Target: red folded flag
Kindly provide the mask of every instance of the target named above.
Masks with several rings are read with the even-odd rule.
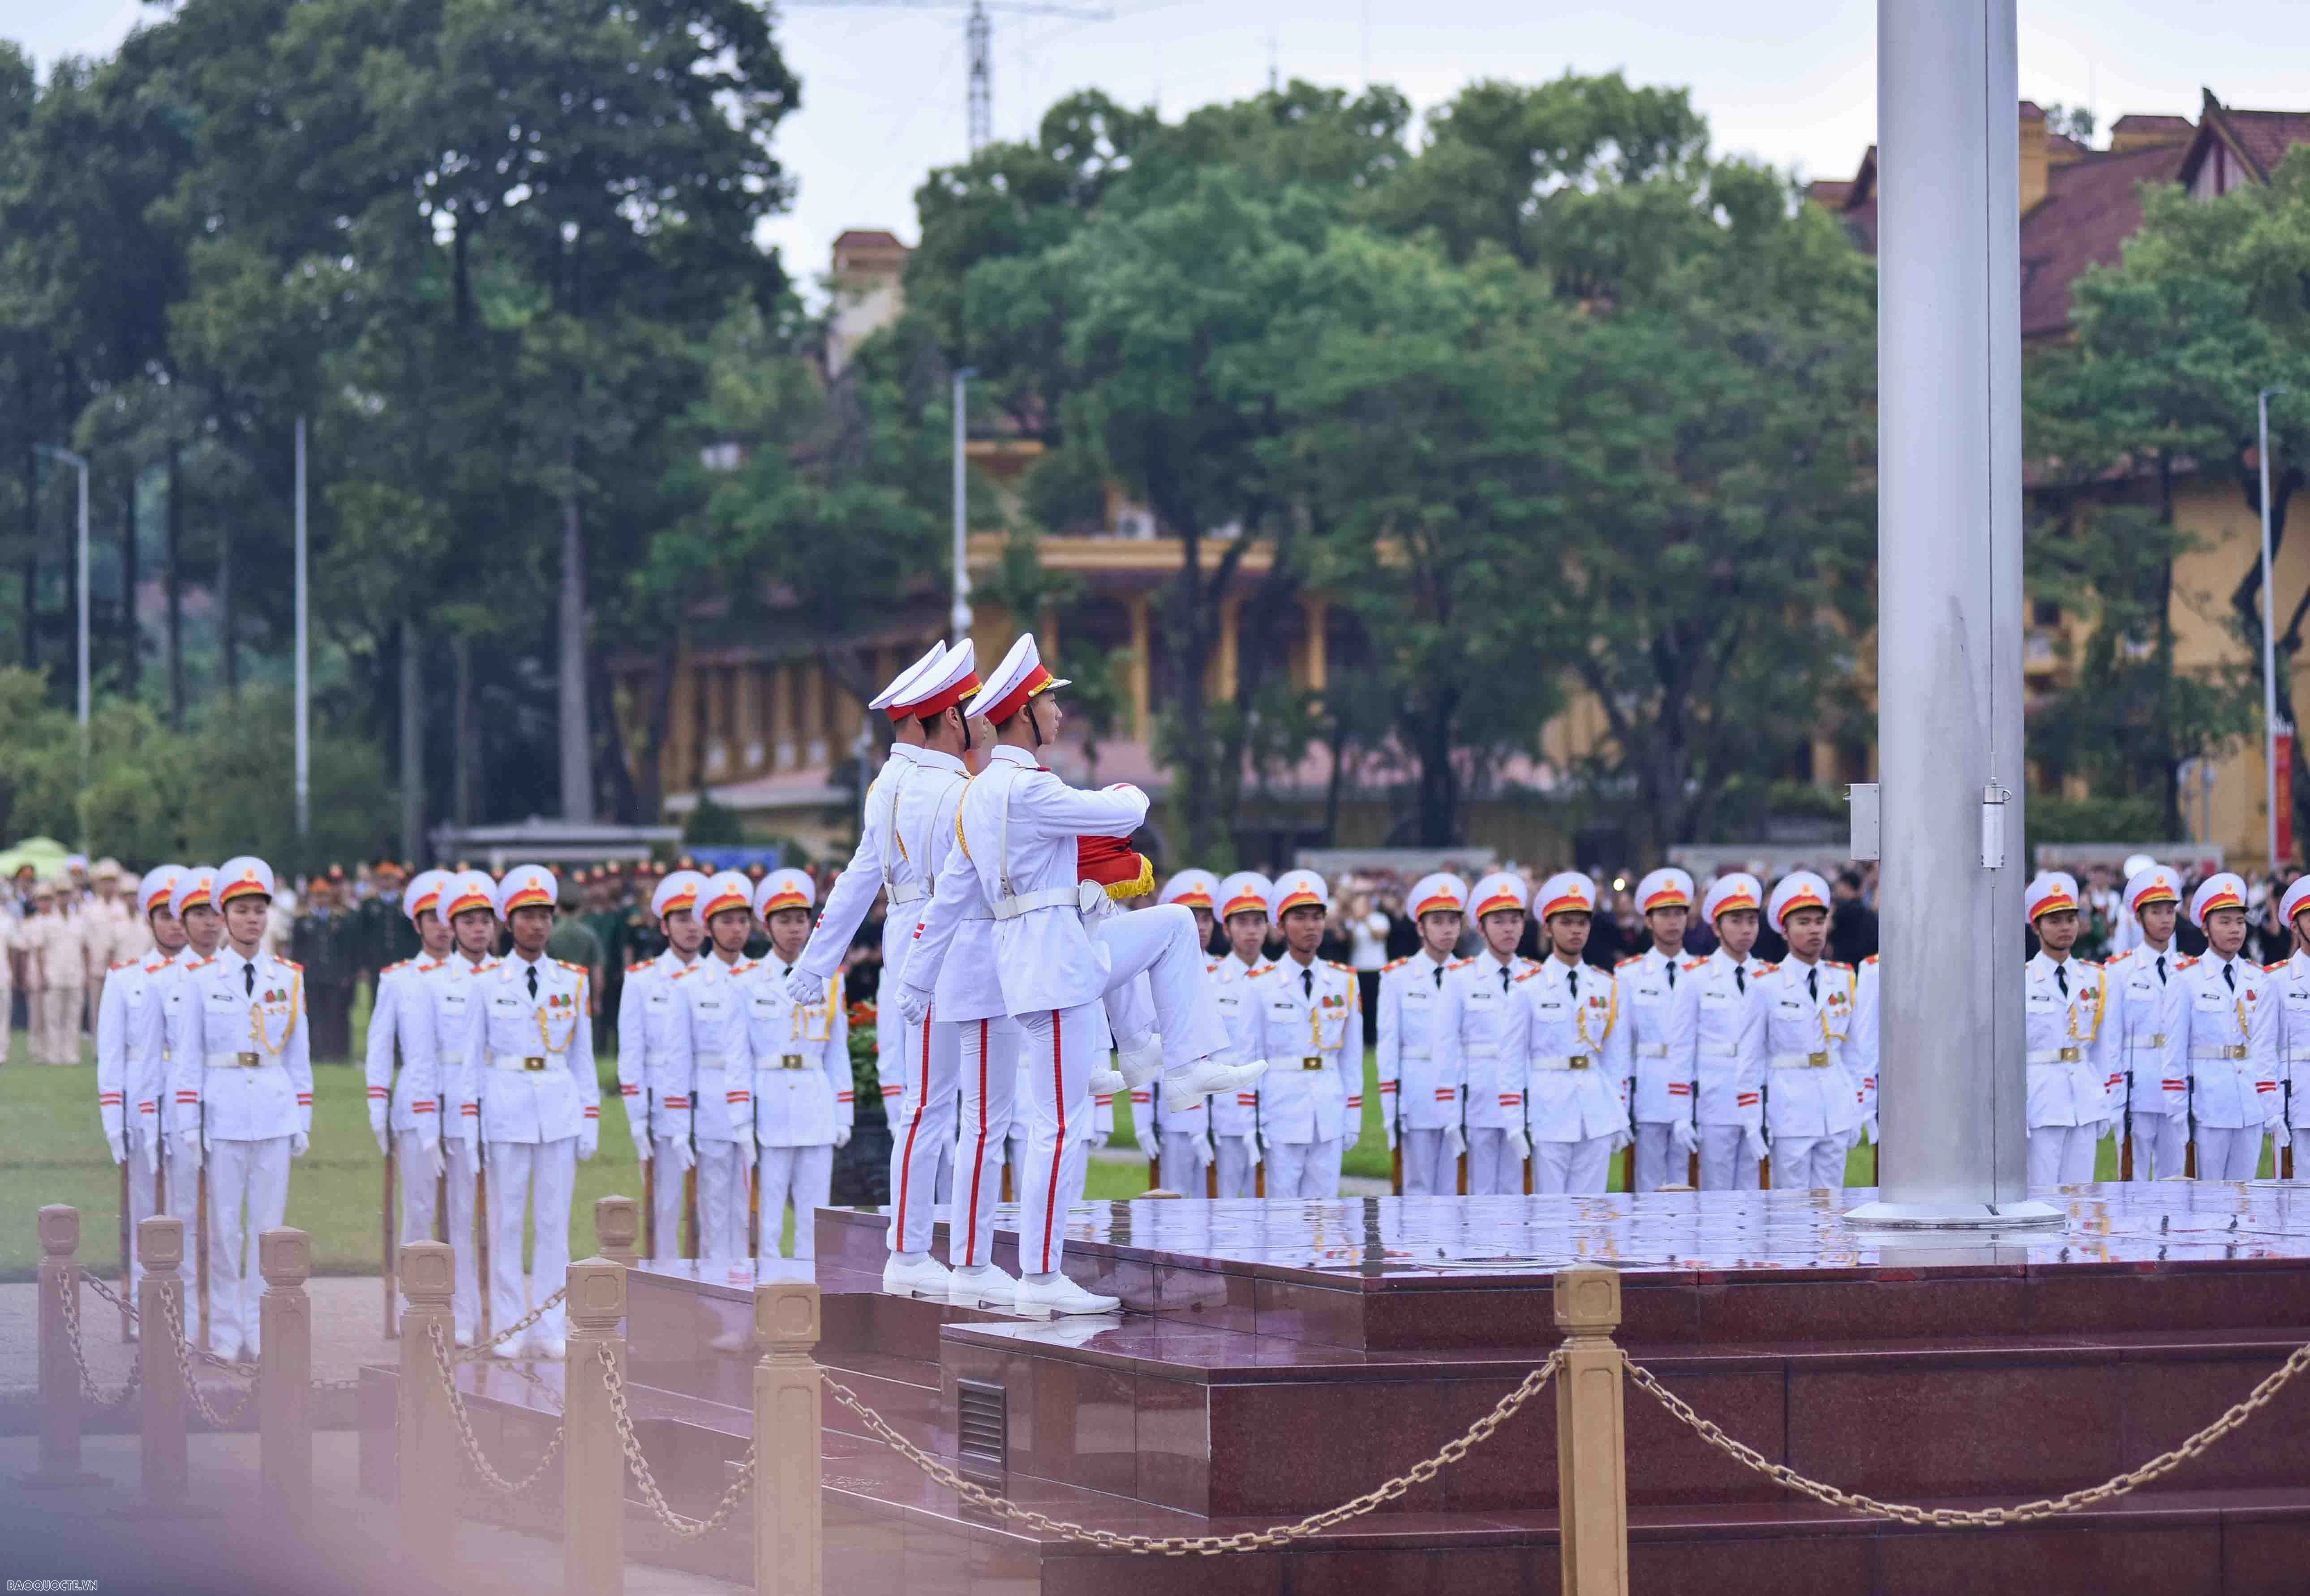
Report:
[[[1119,900],[1142,896],[1153,890],[1152,863],[1131,847],[1129,837],[1087,836],[1078,838],[1079,879],[1099,882],[1112,898]]]

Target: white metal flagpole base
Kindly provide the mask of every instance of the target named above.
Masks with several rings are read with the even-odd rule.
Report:
[[[1893,1230],[1967,1230],[1988,1232],[2019,1228],[2032,1228],[2064,1224],[2068,1215],[2053,1205],[2033,1199],[2017,1202],[1992,1203],[1869,1202],[1846,1212],[1843,1218],[1859,1228]]]

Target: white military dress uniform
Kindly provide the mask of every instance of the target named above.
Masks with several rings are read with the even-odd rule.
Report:
[[[1444,1077],[1436,1043],[1444,1007],[1443,987],[1449,961],[1435,959],[1424,944],[1419,951],[1383,967],[1377,994],[1376,1063],[1383,1118],[1391,1148],[1400,1152],[1403,1194],[1451,1194],[1456,1191],[1456,1158],[1464,1147],[1460,1086]],[[1456,877],[1438,872],[1420,880],[1406,902],[1415,925],[1429,913],[1465,913],[1468,888]]]
[[[517,948],[493,970],[476,977],[478,1002],[472,1005],[466,1052],[473,1063],[490,1195],[491,1331],[501,1352],[520,1351],[507,1340],[507,1331],[564,1285],[568,1270],[569,1215],[577,1161],[591,1158],[599,1140],[599,1097],[587,1014],[587,971],[547,957],[525,958]],[[509,870],[497,887],[496,909],[501,922],[525,907],[554,908],[560,893],[550,871],[526,863]],[[559,1305],[543,1312],[525,1342],[534,1355],[560,1357],[566,1348],[564,1313]],[[522,1241],[525,1222],[534,1221],[530,1273],[523,1274]]]
[[[2092,1181],[2097,1142],[2115,1111],[2106,1089],[2115,1057],[2108,985],[2099,967],[2078,958],[2056,959],[2042,950],[2029,959],[2025,973],[2025,1048],[2030,1185],[2071,1184]],[[2075,880],[2063,872],[2045,872],[2025,889],[2025,912],[2032,925],[2044,914],[2079,910],[2080,899]]]
[[[879,889],[886,898],[881,999],[877,1008],[877,1051],[882,1091],[891,1104],[889,1245],[894,1257],[908,1257],[911,1285],[893,1268],[890,1289],[945,1289],[945,1272],[927,1257],[934,1226],[960,1167],[956,1140],[962,1036],[961,1015],[952,1003],[935,1003],[920,1020],[907,1021],[897,1000],[938,874],[953,844],[953,811],[968,774],[960,759],[937,750],[894,742],[889,761],[867,791],[857,846],[847,867],[838,876],[796,967],[809,979],[822,981],[838,976],[850,942]],[[890,682],[870,707],[884,710],[894,723],[941,715],[977,690],[974,645],[967,640],[951,650],[940,643]],[[980,966],[981,1002],[1001,1007],[992,971]],[[977,966],[979,938],[974,926],[969,962]]]
[[[1206,1171],[1213,1167],[1217,1155],[1213,1130],[1217,1098],[1160,1091],[1159,1082],[1149,1081],[1130,1092],[1135,1127],[1152,1125],[1159,1185],[1190,1198],[1204,1196],[1207,1187]],[[1216,916],[1220,880],[1209,871],[1191,869],[1174,873],[1156,894],[1159,905],[1175,905],[1191,913],[1198,907]],[[1217,966],[1206,958],[1205,973],[1211,976]],[[1114,1010],[1110,1009],[1110,1029],[1117,1028]]]
[[[430,976],[446,963],[421,954],[382,968],[376,980],[364,1060],[369,1123],[382,1152],[390,1145],[395,1154],[401,1188],[400,1244],[432,1239],[439,1181],[446,1170],[443,1140],[447,1120],[456,1117],[460,1105],[446,1100],[434,1053],[434,1008]],[[450,872],[428,869],[410,880],[400,906],[413,924],[435,907]]]
[[[2108,986],[2113,1078],[2121,1083],[2112,1108],[2123,1114],[2133,1149],[2132,1178],[2142,1183],[2184,1173],[2188,1130],[2188,1076],[2184,1038],[2183,956],[2170,940],[2164,948],[2151,945],[2139,929],[2141,908],[2159,902],[2179,904],[2179,878],[2167,867],[2154,865],[2129,879],[2122,901],[2136,929],[2132,944],[2104,962],[2104,976]]]
[[[1879,1082],[1881,1062],[1881,969],[1877,954],[1865,957],[1855,970],[1853,1020],[1845,1039],[1845,1060],[1848,1072],[1855,1078],[1862,1119],[1854,1141],[1875,1144],[1881,1139],[1879,1123]]]
[[[262,1281],[256,1266],[257,1236],[284,1221],[290,1162],[309,1145],[313,1086],[302,967],[262,951],[248,959],[228,941],[211,958],[187,967],[169,1041],[176,1131],[204,1157],[208,1175],[212,1349],[227,1357],[259,1350]],[[221,909],[244,897],[273,897],[274,875],[265,862],[243,856],[218,867],[213,891]]]
[[[1437,1080],[1458,1087],[1463,1095],[1468,1195],[1521,1194],[1524,1188],[1524,1165],[1530,1150],[1524,1116],[1523,1072],[1504,1061],[1498,1050],[1514,980],[1534,967],[1533,961],[1512,954],[1504,960],[1487,946],[1473,958],[1457,962],[1447,970],[1443,986],[1443,1008],[1435,1037]],[[1470,916],[1480,931],[1485,914],[1527,907],[1530,889],[1519,876],[1500,872],[1479,880],[1472,891]]]
[[[1765,1065],[1765,1112],[1770,1130],[1776,1189],[1842,1189],[1846,1156],[1860,1119],[1860,1089],[1845,1059],[1845,1040],[1854,1020],[1855,978],[1851,967],[1825,959],[1810,964],[1794,957],[1767,966],[1749,984],[1750,1002],[1760,1011],[1761,1046]],[[1828,908],[1828,885],[1812,872],[1799,870],[1776,883],[1767,905],[1767,921],[1776,932],[1783,930],[1787,914],[1802,907]]]
[[[799,1002],[788,987],[789,966],[774,950],[749,967],[737,982],[754,1071],[754,1138],[758,1144],[762,1256],[772,1255],[789,1202],[795,1214],[795,1257],[814,1258],[814,1210],[830,1204],[834,1150],[848,1141],[856,1112],[841,976],[822,978],[817,997]],[[803,871],[785,869],[770,872],[753,892],[756,915],[765,922],[780,910],[812,908],[815,886]]]
[[[1687,1155],[1698,1153],[1698,1138],[1694,1122],[1694,1079],[1689,1057],[1670,1051],[1669,1011],[1673,1002],[1682,955],[1671,956],[1656,947],[1618,963],[1614,974],[1624,1006],[1623,1022],[1633,1060],[1634,1145],[1631,1175],[1633,1191],[1643,1193],[1685,1181]],[[1638,882],[1635,899],[1640,914],[1695,906],[1692,880],[1681,870],[1670,867],[1653,871]]]
[[[2267,967],[2265,973],[2276,983],[2276,1005],[2271,1022],[2271,1063],[2286,1105],[2281,1135],[2291,1136],[2296,1180],[2310,1178],[2310,956],[2298,949],[2288,958]],[[2292,929],[2297,916],[2310,906],[2310,876],[2305,876],[2289,886],[2280,906],[2280,923]]]
[[[684,1175],[695,1167],[691,1087],[684,1063],[689,1049],[689,1013],[673,983],[699,961],[697,954],[687,959],[669,946],[654,958],[628,969],[618,1014],[618,1080],[638,1161],[655,1164],[650,1195],[652,1239],[660,1256],[679,1256],[684,1206]],[[694,911],[707,879],[696,871],[673,871],[653,889],[651,913],[658,921],[677,911]]]
[[[1520,1080],[1533,1159],[1534,1193],[1590,1194],[1607,1190],[1611,1155],[1628,1136],[1628,1094],[1632,1062],[1622,996],[1616,974],[1552,953],[1514,980],[1499,1034],[1500,1057]],[[1575,911],[1594,912],[1594,883],[1580,872],[1561,872],[1541,886],[1542,917]]]
[[[1362,1073],[1359,990],[1352,969],[1342,964],[1288,954],[1252,972],[1247,985],[1256,1005],[1256,1048],[1272,1065],[1256,1084],[1260,1133],[1267,1164],[1268,1198],[1337,1198],[1344,1149],[1360,1129]],[[1328,908],[1326,886],[1314,872],[1296,870],[1283,872],[1275,881],[1272,919],[1280,925],[1287,910],[1304,904]]]
[[[1670,1009],[1670,1043],[1672,1057],[1690,1056],[1696,1086],[1696,1118],[1700,1141],[1701,1190],[1758,1190],[1765,1151],[1763,1016],[1750,1000],[1750,988],[1768,967],[1750,954],[1735,960],[1721,942],[1707,957],[1683,964],[1676,1001]],[[1725,912],[1762,909],[1764,896],[1760,883],[1746,872],[1733,872],[1714,880],[1703,899],[1703,916],[1713,927]]]
[[[2210,950],[2184,967],[2186,1040],[2198,1179],[2236,1181],[2255,1178],[2265,1132],[2284,1121],[2276,1040],[2282,1002],[2278,980],[2244,957],[2223,958]],[[2232,872],[2219,872],[2200,885],[2191,905],[2192,917],[2202,931],[2208,915],[2219,909],[2245,907],[2244,882]]]
[[[155,1085],[160,1099],[156,1132],[162,1141],[161,1196],[157,1212],[184,1221],[189,1237],[197,1220],[200,1162],[196,1139],[189,1142],[177,1133],[174,1064],[170,1052],[177,1017],[187,1002],[187,974],[206,958],[189,941],[176,960],[153,977],[153,996],[158,1004],[161,1037]],[[210,865],[185,866],[169,896],[169,907],[181,924],[189,910],[212,907],[215,870]]]
[[[142,1278],[138,1226],[161,1210],[159,1186],[162,1164],[161,1105],[167,1094],[164,992],[169,976],[186,955],[154,950],[113,967],[99,1002],[96,1051],[100,1120],[117,1164],[127,1167],[130,1287]],[[157,904],[165,906],[183,872],[181,865],[163,864],[146,871],[139,884],[136,906],[143,916]]]
[[[432,1052],[441,1104],[446,1193],[445,1231],[454,1253],[453,1322],[460,1345],[471,1345],[481,1320],[476,1213],[481,1149],[478,1071],[482,1064],[470,1053],[473,1015],[481,1002],[488,976],[498,967],[498,958],[485,952],[478,960],[456,949],[423,979],[432,1014]],[[459,915],[479,910],[495,915],[495,884],[485,872],[471,871],[452,876],[442,888],[435,913],[452,927]]]
[[[753,966],[742,958],[727,959],[709,942],[699,960],[670,984],[689,1018],[681,1045],[681,1073],[689,1082],[698,1177],[699,1256],[723,1262],[748,1256],[749,1200],[756,1160],[750,1030],[737,983]],[[726,872],[713,876],[699,894],[699,918],[708,925],[716,915],[735,910],[751,919],[754,885],[742,872]]]
[[[1257,1089],[1255,1084],[1214,1094],[1209,1099],[1216,1159],[1215,1188],[1219,1198],[1251,1198],[1257,1194],[1257,1169],[1261,1160],[1258,1133]],[[1255,1000],[1247,978],[1261,961],[1246,963],[1231,950],[1207,967],[1211,996],[1238,1058],[1258,1057],[1254,1030],[1257,1019]],[[1222,924],[1233,915],[1255,911],[1265,917],[1273,883],[1257,872],[1237,872],[1221,881],[1218,906]]]

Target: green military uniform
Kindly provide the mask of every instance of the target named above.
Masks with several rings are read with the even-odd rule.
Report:
[[[326,903],[299,915],[292,924],[291,956],[304,967],[311,1056],[315,1062],[342,1063],[352,1059],[351,1017],[363,934],[357,912]]]

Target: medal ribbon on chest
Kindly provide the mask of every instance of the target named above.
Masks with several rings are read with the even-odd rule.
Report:
[[[543,1051],[550,1054],[566,1051],[573,1037],[578,1019],[574,1000],[570,1004],[571,1013],[557,1045],[551,1035],[549,1011],[556,993],[541,993],[538,1007],[533,1009],[533,1015]]]
[[[282,1030],[280,1042],[276,1044],[270,1040],[265,1020],[264,1000],[253,1001],[250,1005],[251,1038],[263,1052],[277,1057],[284,1049],[296,1024],[301,995],[301,983],[292,983],[288,991],[289,1006],[288,1018]]]

